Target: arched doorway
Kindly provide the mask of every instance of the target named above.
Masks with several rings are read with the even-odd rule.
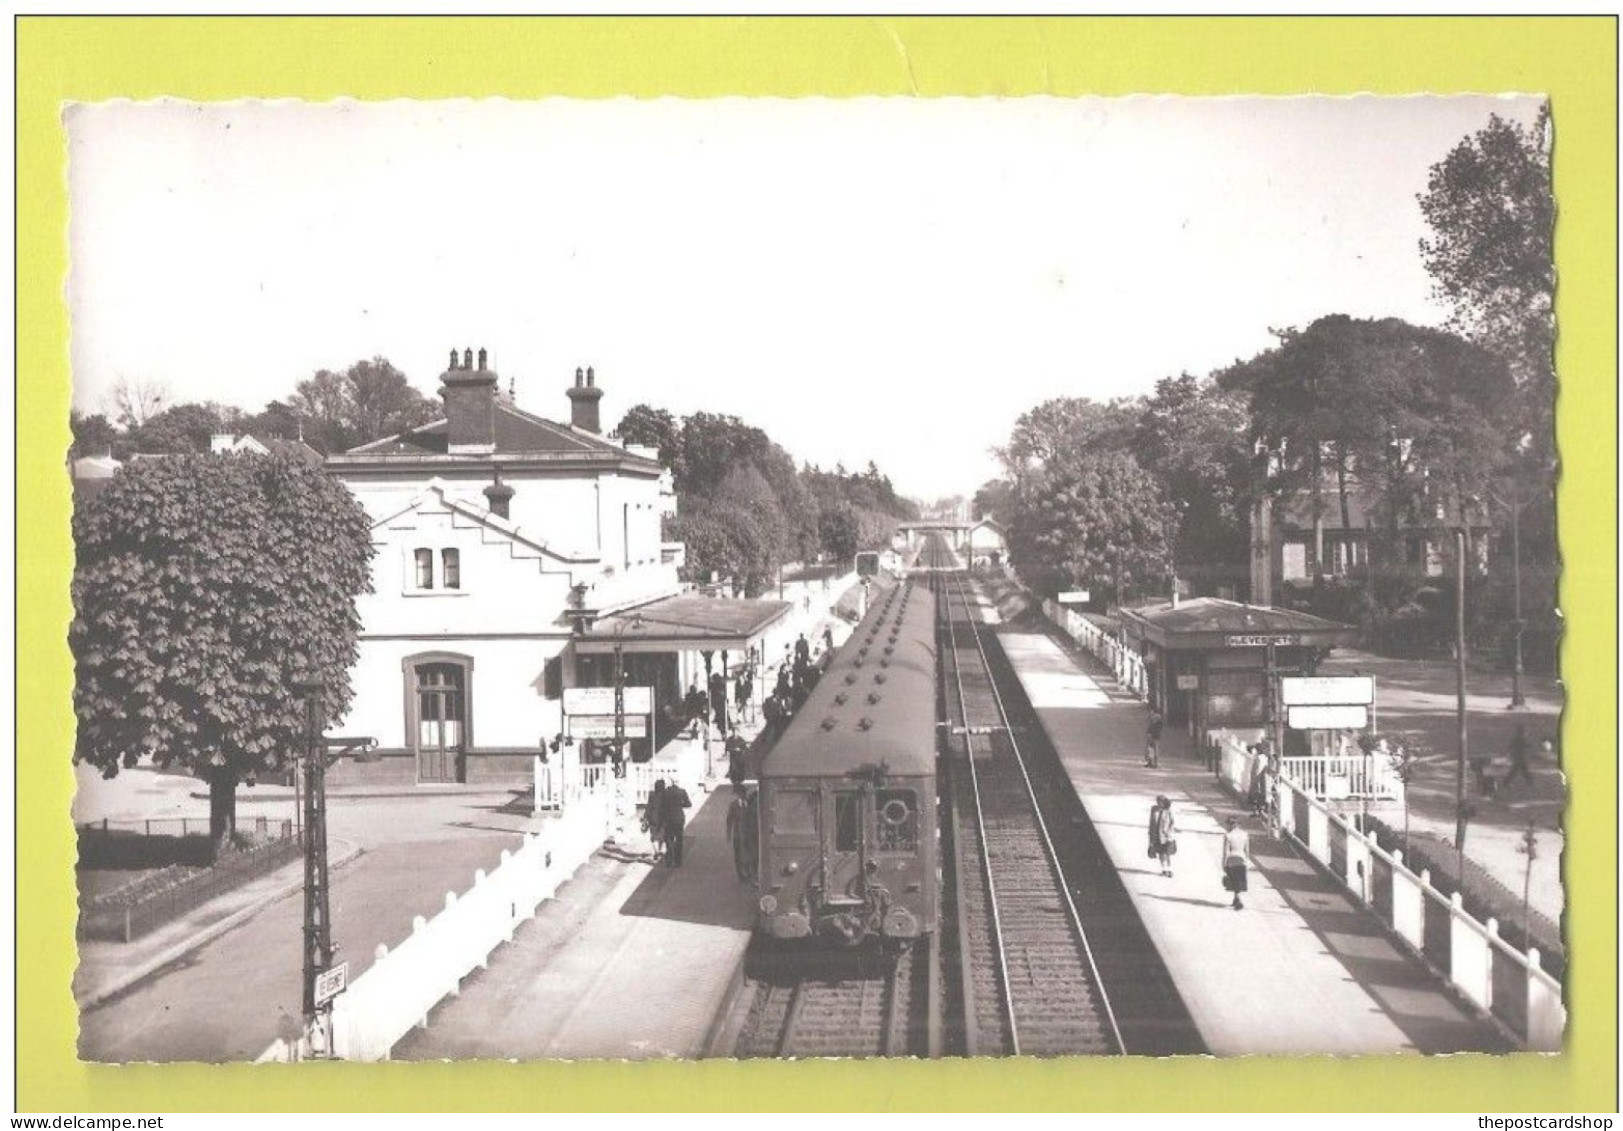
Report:
[[[407,731],[415,751],[418,781],[463,783],[466,779],[466,754],[471,745],[471,714],[469,710],[472,662],[469,658],[442,654],[430,654],[406,660],[407,704]]]

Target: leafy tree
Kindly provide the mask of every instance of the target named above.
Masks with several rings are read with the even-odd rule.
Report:
[[[342,374],[324,368],[298,384],[294,393],[289,399],[290,406],[306,424],[305,436],[307,441],[324,453],[340,451],[355,445],[354,434],[349,428],[350,394],[347,382]]]
[[[1066,453],[1118,451],[1130,451],[1140,410],[1138,398],[1120,398],[1101,403],[1088,398],[1062,397],[1046,401],[1018,417],[1007,446],[995,450],[1008,475],[1017,481],[1029,471],[1043,466]]]
[[[393,435],[433,421],[439,414],[439,406],[412,387],[404,374],[381,356],[358,362],[346,370],[344,377],[348,390],[346,423],[357,445]]]
[[[1452,306],[1451,328],[1505,358],[1523,395],[1523,426],[1534,431],[1537,450],[1548,454],[1552,442],[1553,380],[1554,201],[1551,186],[1551,123],[1547,104],[1530,128],[1493,115],[1484,129],[1466,138],[1430,170],[1427,191],[1417,198],[1432,235],[1419,245],[1437,294]]]
[[[186,403],[167,408],[131,431],[130,438],[136,451],[148,454],[204,453],[210,450],[212,436],[225,429],[219,410],[211,404]]]
[[[274,400],[267,403],[261,412],[243,417],[241,424],[242,430],[261,439],[272,438],[287,440],[301,439],[303,434],[303,424],[297,412],[286,401]]]
[[[1062,452],[1032,474],[1018,495],[1009,527],[1011,556],[1027,581],[1051,594],[1076,583],[1117,594],[1159,585],[1169,574],[1176,517],[1154,478],[1129,455],[1121,452],[1086,453]]]
[[[144,759],[187,767],[210,783],[212,835],[218,844],[235,829],[235,785],[244,778],[288,765],[302,745],[303,713],[291,680],[310,675],[326,682],[325,721],[340,718],[351,700],[349,673],[356,659],[359,620],[353,599],[370,588],[371,541],[368,517],[346,488],[315,467],[288,458],[244,455],[185,455],[132,464],[72,516],[77,554],[73,588],[76,615],[69,632],[77,673],[74,698],[78,724],[75,755],[110,777]]]
[[[614,434],[623,443],[657,449],[661,464],[675,471],[681,455],[681,428],[670,411],[639,403],[630,407],[623,416]]]
[[[1217,375],[1220,387],[1250,395],[1252,441],[1273,455],[1265,487],[1283,493],[1307,493],[1316,532],[1312,569],[1316,580],[1322,575],[1322,536],[1326,489],[1334,487],[1344,527],[1351,527],[1349,494],[1359,481],[1375,492],[1377,506],[1392,528],[1404,513],[1417,520],[1442,500],[1464,515],[1510,447],[1504,426],[1514,395],[1505,365],[1492,355],[1444,332],[1413,326],[1396,319],[1361,320],[1335,315],[1317,320],[1306,329],[1281,331],[1279,346]],[[1423,498],[1442,490],[1447,498]]]
[[[398,433],[429,422],[439,415],[439,407],[412,387],[405,376],[386,359],[379,357],[353,364],[342,373],[322,369],[299,384],[288,405],[306,424],[304,440],[323,452],[339,451]]]
[[[80,458],[112,454],[114,448],[123,437],[117,428],[102,414],[86,415],[74,409],[70,414],[70,426],[73,438],[71,452],[72,458]]]
[[[819,536],[822,547],[840,563],[851,562],[862,545],[862,515],[852,506],[842,503],[822,511],[819,518]]]
[[[1006,479],[994,479],[983,484],[976,492],[972,501],[972,512],[975,519],[990,518],[1006,523],[1010,515],[1014,500],[1014,485]]]
[[[1252,454],[1248,436],[1249,415],[1245,396],[1186,374],[1158,381],[1153,396],[1146,402],[1137,427],[1134,450],[1141,464],[1159,479],[1163,492],[1181,516],[1175,547],[1176,561],[1194,565],[1245,560],[1248,540]]]

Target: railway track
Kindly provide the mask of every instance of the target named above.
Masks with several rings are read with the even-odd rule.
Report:
[[[1128,1050],[1048,829],[981,638],[966,582],[952,574],[937,575],[943,622],[942,660],[949,724],[958,741],[949,744],[955,755],[947,772],[953,815],[953,845],[958,885],[958,943],[965,1052],[971,1055],[1120,1054]]]
[[[744,1016],[730,1055],[740,1058],[939,1056],[938,1015],[931,1004],[938,994],[933,975],[935,950],[933,940],[923,940],[896,952],[865,949],[853,952],[774,951],[769,946],[753,952],[747,964],[755,969],[746,973]]]

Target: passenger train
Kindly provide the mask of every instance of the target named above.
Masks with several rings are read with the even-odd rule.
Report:
[[[875,601],[761,764],[759,778],[759,932],[775,939],[813,939],[844,946],[870,940],[907,941],[934,934],[938,924],[939,890],[936,785],[937,728],[935,606],[929,585],[906,579]]]

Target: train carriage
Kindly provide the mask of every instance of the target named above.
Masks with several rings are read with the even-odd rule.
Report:
[[[779,939],[813,937],[847,945],[869,939],[908,940],[935,933],[939,900],[936,805],[936,662],[934,601],[927,585],[900,584],[874,603],[760,766],[759,931]]]

